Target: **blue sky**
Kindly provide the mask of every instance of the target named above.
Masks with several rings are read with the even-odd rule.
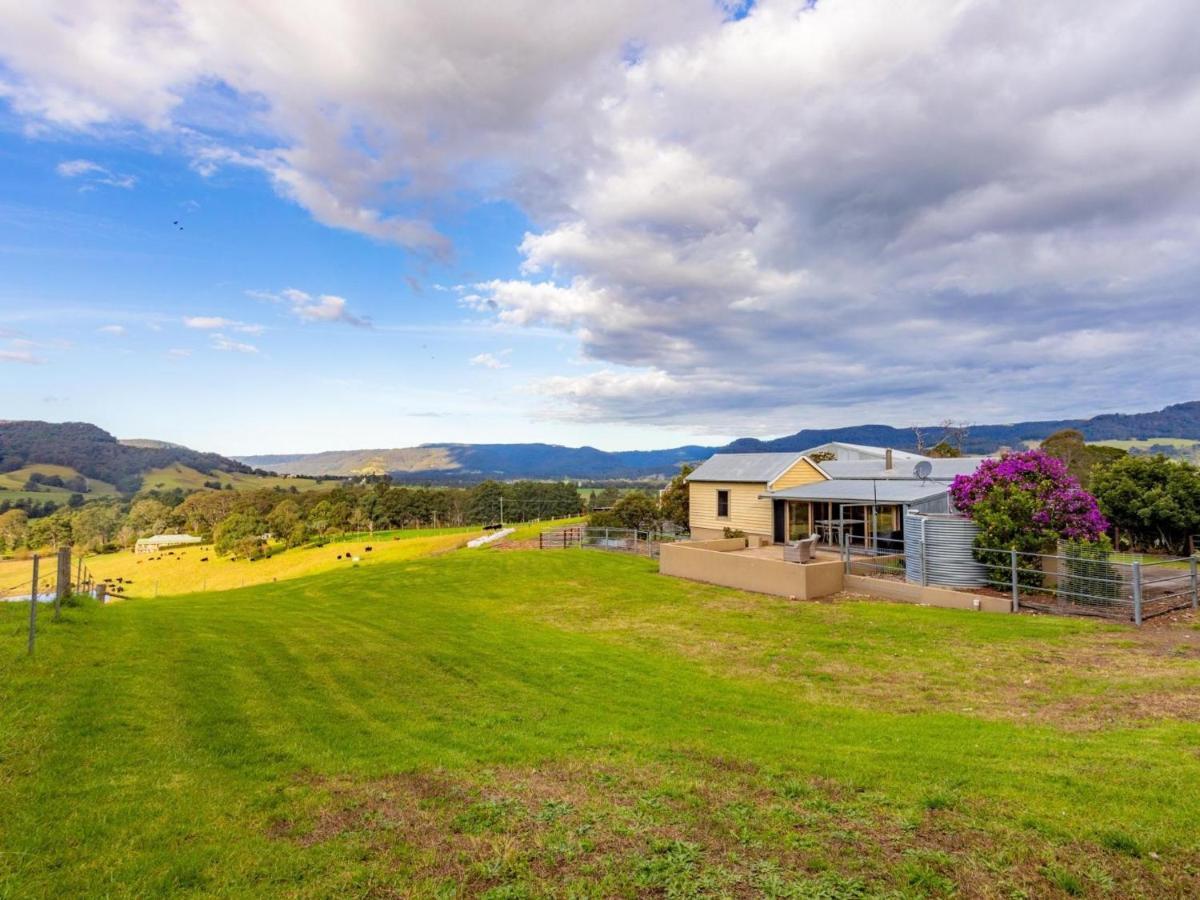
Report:
[[[408,445],[429,441],[545,441],[628,446],[677,438],[649,427],[554,422],[537,417],[525,381],[580,368],[576,341],[558,332],[501,325],[460,304],[453,286],[516,275],[520,261],[517,246],[530,223],[513,203],[480,199],[447,207],[435,221],[454,243],[447,258],[412,252],[356,233],[320,225],[302,208],[277,195],[260,173],[231,168],[205,178],[175,152],[100,140],[21,134],[11,120],[0,138],[0,252],[6,277],[0,289],[0,325],[36,363],[9,365],[0,391],[7,417],[93,421],[121,436],[150,436],[233,453]],[[289,289],[340,297],[365,326],[299,320],[286,303],[263,297]],[[85,160],[103,168],[78,175],[59,175],[59,166]],[[188,321],[216,318],[239,324],[188,327]]]
[[[405,445],[429,441],[543,441],[610,448],[659,447],[858,423],[998,422],[1154,409],[1200,396],[1194,349],[1200,294],[1200,20],[1187,0],[1156,0],[1148,5],[986,0],[839,0],[532,2],[460,5],[432,0],[296,5],[282,0],[47,2],[0,7],[0,395],[4,417],[92,421],[121,436],[155,437],[235,454]]]

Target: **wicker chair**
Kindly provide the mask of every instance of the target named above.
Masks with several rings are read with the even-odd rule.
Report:
[[[815,555],[816,546],[819,540],[819,535],[813,534],[807,538],[794,542],[790,542],[784,545],[783,558],[785,562],[806,563],[812,561]]]

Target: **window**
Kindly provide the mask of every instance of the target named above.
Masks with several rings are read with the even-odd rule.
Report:
[[[729,518],[729,491],[725,489],[720,489],[716,491],[717,499],[717,518]]]

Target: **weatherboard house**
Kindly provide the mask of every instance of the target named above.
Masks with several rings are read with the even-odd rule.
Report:
[[[138,539],[135,544],[135,553],[152,553],[175,547],[202,544],[202,538],[186,534],[159,534],[144,538]]]
[[[860,546],[881,540],[902,538],[905,512],[950,513],[949,484],[956,475],[974,472],[982,458],[932,459],[908,452],[857,445],[824,445],[801,452],[722,453],[712,456],[689,475],[690,531],[695,540],[717,539],[729,532],[740,532],[758,543],[782,544],[818,534],[824,544],[839,546],[844,539]],[[838,454],[836,459],[823,458],[829,452]]]

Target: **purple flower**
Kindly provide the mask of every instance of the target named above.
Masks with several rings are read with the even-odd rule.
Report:
[[[1064,462],[1040,449],[1007,454],[999,459],[984,460],[973,474],[957,476],[951,484],[950,493],[956,507],[970,517],[976,505],[992,497],[995,491],[1001,488],[1015,490],[1031,498],[1035,509],[1031,516],[1031,524],[1040,530],[1075,540],[1097,540],[1107,531],[1109,524],[1099,509],[1096,499],[1081,487],[1078,481],[1068,473]]]

